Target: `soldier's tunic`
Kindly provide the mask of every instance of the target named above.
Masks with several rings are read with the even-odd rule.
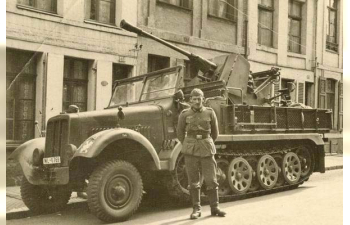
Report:
[[[219,134],[217,120],[214,110],[207,107],[203,107],[198,110],[191,108],[183,110],[179,117],[177,129],[177,136],[183,145],[181,151],[185,157],[185,165],[186,165],[190,188],[196,189],[201,187],[201,180],[199,171],[201,171],[208,189],[216,189],[218,185],[216,178],[216,169],[217,165],[214,156],[216,149],[214,143]]]

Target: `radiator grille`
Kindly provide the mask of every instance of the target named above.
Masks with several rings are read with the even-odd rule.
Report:
[[[68,143],[68,122],[65,120],[53,120],[55,121],[50,121],[47,126],[46,138],[45,151],[44,157],[49,157],[60,156],[61,158],[61,165],[65,165],[65,159],[64,148]]]

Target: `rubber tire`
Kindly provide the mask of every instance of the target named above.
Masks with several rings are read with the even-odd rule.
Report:
[[[71,196],[72,191],[66,185],[58,186],[51,186],[33,185],[27,180],[25,176],[23,176],[20,189],[22,199],[24,203],[32,212],[36,214],[45,213],[50,213],[59,211],[65,208]]]
[[[125,161],[119,160],[114,160],[103,164],[97,167],[94,171],[90,177],[89,182],[87,189],[88,199],[88,205],[91,213],[101,220],[107,222],[119,222],[124,221],[131,217],[137,210],[141,202],[143,194],[143,186],[142,179],[139,173],[135,167],[130,163]],[[110,206],[106,201],[105,196],[105,191],[106,185],[110,178],[114,176],[120,174],[130,179],[130,184],[133,188],[129,201],[126,205],[119,209],[115,209]]]

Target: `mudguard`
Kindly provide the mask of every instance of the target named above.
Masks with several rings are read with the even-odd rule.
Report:
[[[35,184],[38,179],[40,179],[37,174],[37,169],[38,168],[33,165],[33,153],[34,149],[38,149],[40,154],[44,154],[45,143],[45,139],[43,136],[42,138],[38,138],[30,140],[22,144],[18,147],[15,150],[10,156],[9,158],[18,160],[21,166],[24,175],[30,183]]]
[[[122,128],[118,128],[116,129],[112,129],[99,132],[91,136],[82,143],[75,153],[73,157],[74,158],[78,157],[93,158],[99,155],[107,146],[115,141],[123,139],[130,139],[135,141],[142,145],[151,155],[154,161],[155,165],[158,170],[160,169],[160,161],[157,153],[153,146],[148,139],[138,132],[130,129]]]

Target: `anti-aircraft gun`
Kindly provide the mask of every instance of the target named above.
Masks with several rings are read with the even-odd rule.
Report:
[[[271,84],[280,80],[280,75],[279,68],[273,67],[269,70],[251,74],[254,84],[254,89],[252,86],[248,86],[250,71],[250,64],[244,57],[238,54],[221,55],[208,60],[200,56],[185,50],[179,47],[130,24],[123,19],[120,24],[120,27],[126,30],[137,34],[141,36],[148,37],[186,56],[190,59],[191,71],[190,77],[193,79],[198,77],[202,82],[197,82],[197,84],[208,82],[220,81],[224,82],[232,98],[237,103],[243,100],[246,104],[253,105],[261,105],[272,100],[274,98],[267,98],[270,92]],[[249,88],[252,88],[250,92]]]
[[[18,159],[24,174],[21,186],[21,197],[30,210],[37,213],[58,211],[63,208],[68,202],[73,191],[87,191],[88,205],[91,213],[104,221],[124,221],[131,217],[137,210],[145,193],[158,197],[159,191],[168,193],[172,198],[189,201],[188,181],[186,176],[184,158],[181,153],[182,145],[177,138],[176,130],[179,113],[187,105],[180,101],[187,98],[193,88],[202,88],[206,98],[205,104],[213,109],[217,116],[220,135],[215,143],[217,151],[217,176],[220,198],[228,200],[266,194],[295,188],[307,181],[313,172],[325,172],[323,133],[328,132],[332,126],[331,117],[327,110],[269,106],[261,106],[268,96],[270,83],[279,80],[279,69],[275,68],[266,71],[251,73],[249,63],[245,58],[237,54],[224,55],[208,60],[180,48],[123,21],[120,26],[127,30],[153,39],[187,56],[191,60],[192,78],[201,81],[191,86],[182,86],[181,77],[182,66],[176,66],[116,81],[111,99],[107,107],[99,111],[79,112],[78,106],[70,106],[68,111],[49,119],[47,123],[46,137],[37,138],[24,143],[17,148],[10,157]],[[281,96],[287,96],[291,89],[281,90]]]

